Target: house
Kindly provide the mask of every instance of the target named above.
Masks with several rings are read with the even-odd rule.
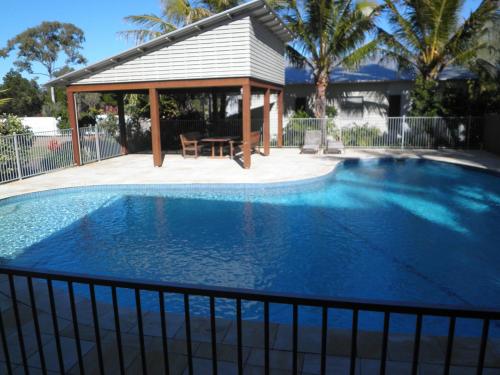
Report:
[[[337,113],[337,118],[348,118],[352,120],[365,118],[380,119],[405,115],[409,109],[409,95],[415,79],[410,72],[399,72],[394,65],[374,63],[369,63],[361,66],[357,71],[348,71],[344,69],[338,68],[331,73],[329,86],[327,92],[328,105],[334,107]],[[315,89],[310,71],[287,66],[285,76],[284,115],[287,119],[300,110],[312,111]],[[463,80],[473,78],[472,73],[465,69],[453,67],[444,70],[440,76],[441,81]]]

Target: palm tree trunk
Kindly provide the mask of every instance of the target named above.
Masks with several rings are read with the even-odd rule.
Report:
[[[314,113],[316,118],[324,118],[326,114],[326,93],[328,85],[328,75],[325,73],[321,73],[318,77],[316,84],[316,93]]]

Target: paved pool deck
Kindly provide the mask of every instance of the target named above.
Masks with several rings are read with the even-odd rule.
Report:
[[[60,373],[57,352],[56,331],[60,339],[64,374],[81,374],[77,353],[76,336],[81,346],[83,368],[86,374],[99,374],[95,321],[91,301],[79,292],[75,292],[77,324],[76,330],[69,302],[67,288],[56,284],[54,290],[55,310],[57,318],[57,331],[54,326],[47,283],[38,279],[33,280],[36,307],[33,311],[26,279],[15,276],[16,301],[26,354],[26,359],[30,374],[42,374],[40,357],[44,358],[48,374],[53,375]],[[120,325],[120,341],[123,347],[125,375],[143,375],[137,310],[120,305],[118,314]],[[168,360],[171,375],[188,375],[188,353],[186,337],[186,322],[182,314],[165,313]],[[112,305],[98,301],[96,306],[99,335],[104,356],[105,374],[119,374],[120,370],[114,310]],[[142,311],[146,366],[150,375],[165,374],[161,319],[159,311]],[[235,320],[217,318],[215,326],[218,374],[238,374],[237,339],[237,325]],[[264,374],[264,326],[262,322],[242,320],[242,362],[245,374]],[[0,307],[14,374],[24,374],[24,368],[19,343],[19,332],[16,326],[15,311],[7,277],[0,275]],[[292,374],[292,327],[287,324],[271,323],[269,328],[270,374]],[[327,332],[326,353],[326,374],[348,374],[351,366],[350,358],[352,334],[350,330],[330,326]],[[192,315],[190,321],[194,374],[212,374],[211,322],[208,318]],[[357,336],[355,375],[379,375],[383,334],[379,331],[360,331]],[[390,332],[388,338],[386,375],[411,374],[415,338],[413,334]],[[298,373],[304,375],[320,374],[321,328],[308,326],[298,328]],[[420,341],[418,375],[443,374],[447,340],[445,336],[431,336],[423,334]],[[455,336],[451,357],[451,375],[475,374],[480,345],[478,337]],[[484,375],[500,374],[500,339],[491,337],[486,348]],[[0,375],[7,372],[2,345],[0,341]],[[38,318],[42,342],[37,343],[36,332],[33,317],[34,312]]]
[[[157,168],[153,167],[151,154],[132,154],[89,164],[81,167],[73,167],[30,178],[0,185],[0,199],[21,194],[57,188],[112,184],[144,184],[215,183],[263,183],[300,180],[324,175],[332,171],[341,160],[348,158],[361,158],[398,157],[421,158],[471,166],[500,171],[500,157],[483,151],[437,150],[349,149],[344,154],[331,155],[317,154],[319,155],[301,154],[298,149],[272,149],[269,156],[254,154],[252,158],[252,168],[248,170],[243,169],[239,161],[228,159],[213,159],[205,157],[183,159],[181,155],[165,155],[163,167]]]

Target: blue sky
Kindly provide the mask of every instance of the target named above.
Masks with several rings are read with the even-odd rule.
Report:
[[[2,0],[0,7],[2,18],[0,25],[0,48],[5,46],[7,40],[28,28],[37,25],[43,21],[59,21],[72,23],[84,30],[86,38],[83,53],[90,63],[118,53],[132,46],[132,42],[128,42],[117,35],[118,31],[124,30],[130,27],[122,20],[125,16],[135,14],[160,13],[161,7],[161,0],[93,0],[79,1],[57,0],[44,1],[36,0]],[[0,78],[12,68],[13,59],[13,53],[10,58],[0,60]],[[466,15],[479,4],[479,0],[465,0],[464,15]],[[48,79],[44,76],[38,76],[41,84]],[[37,71],[44,72],[40,67]]]

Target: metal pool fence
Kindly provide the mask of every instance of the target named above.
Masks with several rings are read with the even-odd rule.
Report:
[[[118,131],[109,131],[97,125],[80,128],[79,131],[79,142],[81,161],[84,164],[114,157],[121,155],[121,145],[119,141],[119,136]]]
[[[305,130],[321,130],[323,135],[323,144],[328,137],[343,141],[345,147],[358,148],[390,148],[413,149],[431,149],[444,147],[449,148],[480,148],[482,141],[483,118],[479,117],[404,117],[368,117],[356,119],[339,117],[331,119],[289,119],[283,131],[283,143],[285,147],[299,147],[303,145]]]
[[[208,353],[207,365],[215,375],[219,369],[218,353],[223,349],[217,333],[217,304],[219,300],[234,301],[235,311],[236,338],[234,348],[236,355],[237,373],[242,374],[244,370],[244,344],[249,338],[244,336],[245,303],[249,301],[263,306],[263,317],[258,323],[263,330],[262,343],[258,344],[262,353],[262,373],[270,374],[271,365],[270,305],[290,306],[292,310],[290,357],[290,369],[293,374],[299,373],[299,314],[302,307],[315,307],[321,311],[321,329],[318,333],[320,345],[318,360],[321,374],[333,373],[327,362],[327,346],[336,345],[328,340],[329,323],[328,318],[330,310],[343,310],[352,312],[348,360],[349,374],[355,374],[359,365],[358,352],[364,336],[359,333],[359,313],[364,312],[377,312],[383,314],[383,323],[378,351],[378,364],[377,373],[385,374],[388,362],[388,345],[392,317],[401,314],[416,317],[410,360],[411,374],[417,374],[421,365],[421,345],[425,342],[422,334],[424,317],[441,317],[446,321],[445,354],[441,364],[443,374],[449,374],[452,363],[452,355],[456,337],[456,319],[479,320],[482,327],[476,340],[477,352],[474,372],[479,375],[483,373],[491,323],[500,319],[500,311],[482,309],[450,307],[304,296],[221,287],[210,287],[160,282],[129,280],[121,278],[82,275],[57,272],[45,272],[13,267],[0,266],[0,271],[4,308],[0,310],[0,335],[5,366],[9,374],[13,373],[12,357],[15,352],[19,364],[29,373],[28,367],[30,363],[39,363],[43,373],[47,372],[44,345],[48,325],[52,325],[57,359],[57,371],[66,374],[66,357],[77,358],[78,372],[83,373],[88,359],[82,348],[81,337],[88,344],[89,337],[93,336],[97,353],[90,356],[91,363],[97,363],[100,375],[109,372],[110,356],[116,356],[119,363],[119,373],[124,374],[126,357],[124,345],[128,339],[127,349],[130,353],[130,330],[127,339],[123,338],[125,321],[120,317],[122,308],[117,297],[118,290],[128,290],[134,295],[136,328],[140,365],[135,373],[148,374],[148,345],[145,339],[145,312],[141,303],[141,293],[156,293],[158,304],[158,326],[153,329],[161,338],[154,367],[157,371],[162,366],[167,375],[174,361],[169,345],[173,342],[168,340],[167,327],[171,324],[172,314],[166,313],[165,294],[174,294],[180,296],[184,306],[180,331],[184,329],[183,342],[188,374],[194,374],[194,352],[193,343],[200,332],[194,333],[192,326],[193,313],[190,302],[194,297],[205,297],[209,306],[209,312],[206,318]],[[59,330],[61,307],[68,311],[67,326],[73,330],[74,343],[70,347],[63,347]],[[107,289],[107,320],[100,315],[103,302],[96,300],[96,288]],[[77,303],[75,289],[87,288],[90,296],[88,303]],[[87,313],[90,324],[85,331],[81,331],[82,308]],[[26,345],[28,341],[36,344],[37,350],[31,349],[29,362]],[[42,304],[47,311],[43,318],[43,328],[38,310]],[[101,337],[104,324],[108,331],[106,338]],[[110,340],[116,345],[116,350],[109,350]],[[45,285],[46,294],[40,293],[40,284]],[[26,336],[26,326],[30,327],[30,337]],[[110,339],[109,330],[114,330]],[[42,300],[42,294],[48,296]]]
[[[37,175],[62,168],[73,166],[73,146],[71,138],[71,130],[61,130],[53,132],[29,133],[0,136],[0,183]]]

